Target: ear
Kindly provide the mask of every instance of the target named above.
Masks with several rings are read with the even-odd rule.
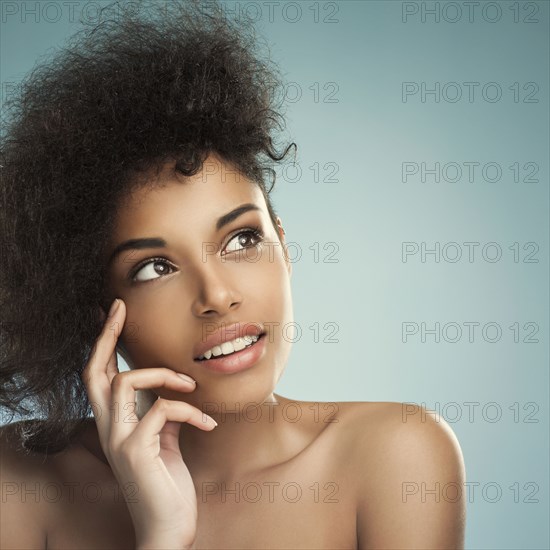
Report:
[[[288,272],[290,277],[292,272],[292,264],[289,259],[288,252],[285,240],[285,232],[283,228],[281,219],[277,216],[276,220],[277,222],[277,227],[279,238],[283,248],[283,253],[287,267]]]

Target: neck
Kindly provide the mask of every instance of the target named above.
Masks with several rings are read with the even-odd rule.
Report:
[[[290,401],[273,393],[260,405],[247,407],[240,410],[229,410],[210,415],[219,423],[212,431],[206,432],[186,423],[182,424],[180,431],[180,448],[185,462],[193,476],[204,477],[211,479],[233,479],[262,470],[285,461],[296,452],[297,442],[293,436],[296,426],[284,421],[281,411],[283,405]]]

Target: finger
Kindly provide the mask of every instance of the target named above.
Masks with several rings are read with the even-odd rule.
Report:
[[[159,398],[139,423],[131,436],[133,443],[139,448],[143,448],[153,437],[158,436],[168,422],[188,423],[197,427],[205,431],[212,431],[217,425],[214,419],[199,409],[185,402]]]
[[[118,310],[108,316],[101,308],[102,313],[101,317],[103,324],[102,334],[110,331],[114,341],[114,350],[107,362],[107,376],[110,383],[115,375],[119,373],[116,349],[118,338],[122,331],[122,326],[124,325],[126,314],[126,309],[124,309],[124,317],[122,321],[118,319],[112,319],[113,315],[118,314]],[[120,303],[124,303],[119,299],[116,300]]]
[[[110,417],[110,442],[115,445],[119,444],[131,435],[139,421],[135,410],[136,402],[136,390],[155,388],[165,388],[182,392],[190,392],[195,389],[196,383],[192,378],[169,369],[160,368],[149,368],[123,372],[113,378],[111,386],[111,393],[110,410],[114,412]]]
[[[118,308],[106,319],[102,331],[96,340],[91,356],[82,374],[82,378],[87,390],[89,398],[97,425],[100,438],[108,438],[110,429],[109,414],[109,407],[111,400],[111,381],[119,372],[117,363],[116,346],[120,329],[124,322],[125,314],[125,306],[122,300],[118,300]]]
[[[91,355],[85,370],[89,377],[101,373],[104,369],[105,373],[109,360],[116,346],[121,329],[124,324],[126,312],[125,305],[121,299],[116,299],[118,306],[114,312],[110,312],[110,314],[105,321],[101,332],[94,344]]]

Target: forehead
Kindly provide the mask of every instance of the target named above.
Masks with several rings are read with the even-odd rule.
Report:
[[[115,221],[113,240],[116,241],[140,235],[145,235],[153,231],[168,231],[184,227],[189,231],[211,231],[215,222],[219,217],[244,203],[255,203],[261,208],[261,215],[268,215],[265,200],[259,186],[254,182],[248,179],[232,165],[213,156],[209,156],[198,173],[187,178],[174,170],[175,162],[165,164],[161,172],[150,179],[124,199],[118,209]]]

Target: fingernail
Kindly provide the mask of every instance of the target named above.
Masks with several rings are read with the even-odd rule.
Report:
[[[215,426],[218,426],[218,424],[211,416],[207,415],[208,419],[209,419],[213,422]]]
[[[209,415],[203,412],[202,415],[202,420],[206,425],[206,423],[210,423],[214,425],[214,426],[218,426],[218,423]]]
[[[112,304],[108,315],[109,318],[113,316],[116,312],[117,311],[120,304],[120,300],[116,299],[115,299]]]
[[[175,373],[184,380],[185,380],[192,383],[196,384],[196,382],[194,379],[187,375],[180,373]]]

